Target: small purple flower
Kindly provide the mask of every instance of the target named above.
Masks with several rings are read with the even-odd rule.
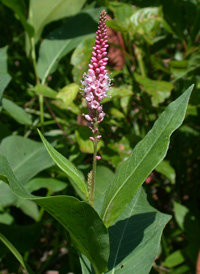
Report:
[[[106,67],[108,60],[107,56],[106,58],[108,44],[106,30],[107,32],[106,25],[106,13],[104,9],[100,15],[97,32],[95,45],[92,53],[91,62],[89,65],[88,74],[84,73],[83,78],[85,80],[81,81],[83,86],[82,90],[84,91],[83,94],[87,102],[89,113],[88,115],[84,115],[87,121],[89,121],[89,127],[93,133],[98,131],[98,124],[104,119],[105,113],[103,112],[103,108],[100,102],[106,97],[111,85],[111,80],[105,67]]]

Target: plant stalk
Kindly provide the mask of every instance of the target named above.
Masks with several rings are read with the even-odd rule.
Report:
[[[90,197],[90,201],[93,207],[94,207],[94,198],[95,186],[96,170],[96,164],[97,148],[97,134],[95,131],[94,136],[94,140],[93,144],[94,146],[93,161],[92,177],[91,184]]]

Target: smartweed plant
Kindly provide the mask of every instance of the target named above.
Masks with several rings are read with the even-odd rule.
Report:
[[[97,145],[101,137],[99,126],[105,115],[101,102],[109,93],[111,82],[106,66],[108,61],[107,54],[108,43],[106,32],[106,13],[103,9],[100,16],[95,45],[93,48],[91,61],[88,73],[83,75],[82,88],[82,94],[87,101],[88,113],[84,115],[92,134],[90,139],[94,146],[93,167],[86,181],[75,166],[52,146],[39,131],[40,136],[49,154],[58,167],[67,175],[79,198],[64,195],[43,197],[35,196],[28,192],[22,183],[18,181],[4,156],[0,156],[0,179],[9,184],[14,194],[21,198],[33,201],[43,208],[57,220],[69,233],[73,243],[79,255],[83,274],[119,273],[134,274],[145,274],[149,272],[159,251],[159,247],[162,231],[171,217],[157,211],[148,204],[142,185],[145,180],[154,169],[164,158],[168,149],[171,134],[182,124],[185,114],[192,87],[188,88],[181,96],[169,105],[159,117],[150,131],[135,147],[126,161],[121,164],[115,173],[105,174],[105,181],[96,179],[96,162],[101,158],[97,153]],[[33,272],[16,249],[1,233],[0,238],[9,248],[29,274]]]

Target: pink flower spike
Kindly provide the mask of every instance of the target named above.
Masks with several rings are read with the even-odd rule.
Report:
[[[100,160],[101,158],[101,156],[96,156],[96,160]]]
[[[84,115],[86,120],[90,121],[91,123],[92,119],[89,115],[88,115]]]
[[[86,99],[89,112],[89,115],[85,115],[86,120],[90,122],[88,126],[92,130],[93,134],[98,133],[98,124],[104,119],[105,113],[103,112],[103,108],[100,104],[103,98],[107,97],[107,93],[110,88],[111,84],[111,80],[108,75],[106,67],[108,61],[107,54],[108,42],[107,38],[106,17],[106,13],[104,9],[100,15],[100,17],[98,25],[98,29],[96,33],[96,37],[95,46],[93,47],[91,61],[89,66],[88,73],[84,73],[82,82],[83,87],[80,89],[84,91],[83,96]],[[99,134],[97,138],[101,138]]]

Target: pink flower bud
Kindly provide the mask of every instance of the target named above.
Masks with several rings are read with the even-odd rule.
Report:
[[[96,156],[96,160],[100,160],[101,158],[101,156]]]

